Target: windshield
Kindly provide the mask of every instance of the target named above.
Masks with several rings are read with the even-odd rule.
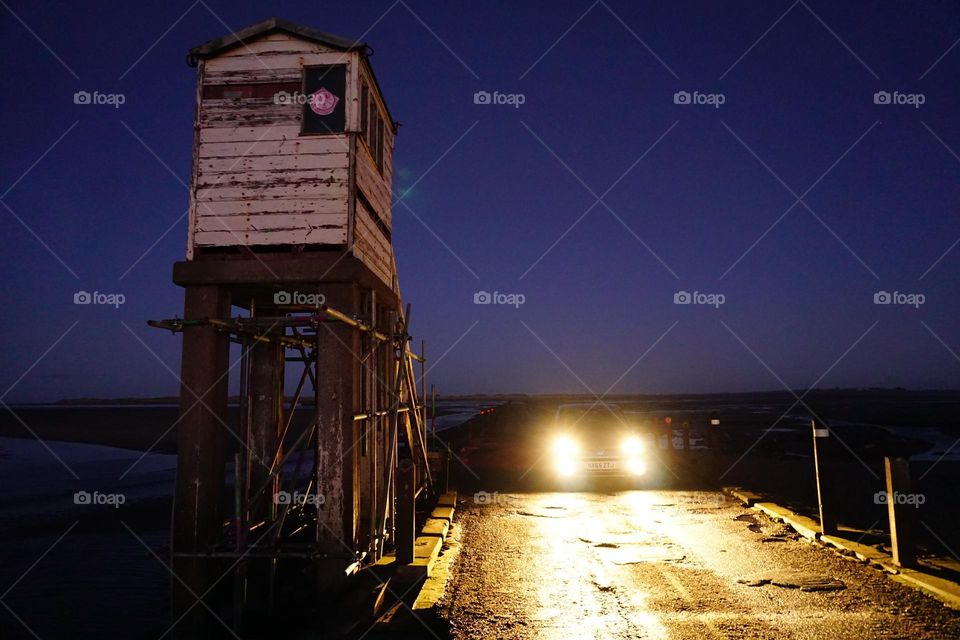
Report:
[[[626,422],[623,412],[618,406],[578,407],[560,407],[557,414],[557,422],[559,426],[581,431],[607,431],[622,428]]]

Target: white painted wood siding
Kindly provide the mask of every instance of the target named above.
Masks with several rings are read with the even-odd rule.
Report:
[[[300,136],[302,105],[292,102],[277,105],[273,97],[243,98],[203,98],[202,86],[199,92],[198,133],[192,191],[191,248],[252,245],[347,244],[349,188],[349,135]],[[272,34],[203,62],[201,86],[232,84],[301,83],[303,65],[348,63],[348,79],[356,65],[356,54],[339,52],[284,34]],[[355,120],[348,107],[347,121]]]
[[[196,133],[190,203],[189,259],[201,248],[276,245],[352,245],[354,254],[387,284],[394,282],[394,262],[389,233],[382,230],[391,226],[393,135],[391,124],[385,122],[382,170],[377,167],[364,142],[357,140],[354,173],[351,177],[350,134],[359,131],[359,77],[367,72],[358,52],[340,52],[285,34],[272,34],[200,62],[198,78]],[[291,83],[301,86],[304,65],[347,64],[346,132],[335,135],[301,135],[302,105],[292,102],[278,105],[272,97],[240,98],[203,98],[205,86]],[[350,189],[351,184],[361,191],[373,210],[369,211]],[[368,77],[368,85],[376,94],[376,84]],[[377,95],[383,114],[387,113],[381,96]]]

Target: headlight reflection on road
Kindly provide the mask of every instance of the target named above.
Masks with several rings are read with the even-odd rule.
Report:
[[[602,529],[598,528],[598,519],[594,513],[593,502],[585,494],[560,492],[532,497],[530,512],[542,516],[530,519],[530,538],[541,553],[540,560],[527,568],[537,576],[532,581],[536,586],[535,614],[548,621],[536,630],[539,640],[567,640],[571,638],[617,637],[610,633],[612,612],[605,610],[605,595],[589,582],[597,561],[587,540],[600,536]]]
[[[645,529],[651,524],[645,521],[652,517],[652,507],[656,500],[656,493],[648,491],[629,491],[620,494],[620,498],[630,509],[629,515],[634,518],[641,517]]]
[[[530,512],[539,516],[530,519],[531,539],[541,554],[540,560],[528,568],[536,575],[535,616],[538,620],[537,637],[543,640],[566,640],[570,638],[621,637],[642,637],[654,640],[666,640],[670,634],[656,612],[650,609],[651,594],[630,576],[637,565],[619,565],[607,554],[611,549],[596,546],[623,538],[625,527],[623,510],[607,510],[604,500],[598,500],[595,494],[557,492],[532,498]],[[622,495],[635,495],[638,508],[649,509],[652,499],[644,492],[631,492]]]

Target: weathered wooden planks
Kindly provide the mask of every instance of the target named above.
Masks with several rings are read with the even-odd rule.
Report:
[[[296,245],[301,244],[334,245],[341,245],[346,243],[346,227],[335,229],[324,229],[265,231],[260,231],[241,233],[227,231],[215,232],[194,232],[195,245],[200,247],[209,246],[223,247],[232,246]]]
[[[249,126],[244,123],[240,123],[232,127],[204,128],[199,129],[199,140],[200,144],[213,143],[235,143],[263,141],[311,140],[315,138],[304,138],[300,137],[299,119],[296,124],[286,124],[272,123],[266,126]]]
[[[221,216],[207,215],[198,217],[197,226],[197,232],[214,232],[223,231],[246,232],[258,231],[260,232],[326,229],[339,229],[346,226],[346,215],[338,213],[311,213],[297,215],[275,214],[264,214]]]
[[[356,165],[356,175],[357,185],[382,221],[389,227],[391,223],[391,211],[392,195],[389,184],[377,166],[365,145],[359,144]],[[384,163],[388,162],[385,157]]]
[[[360,258],[365,263],[386,282],[391,282],[393,269],[391,244],[375,224],[363,204],[358,202],[356,208],[354,231],[354,251]]]
[[[346,150],[338,151],[331,149],[329,153],[313,154],[288,154],[253,156],[236,154],[232,156],[205,158],[198,158],[200,176],[227,173],[282,171],[296,172],[306,170],[319,170],[313,172],[313,180],[325,180],[331,172],[335,172],[340,180],[346,180],[348,155]],[[290,181],[284,179],[284,173],[273,176],[277,182]]]
[[[343,213],[343,200],[339,197],[302,199],[273,199],[269,200],[257,199],[206,201],[199,207],[201,215],[219,216],[273,214],[314,214]]]
[[[297,67],[280,70],[267,67],[259,67],[252,70],[247,69],[222,71],[212,71],[205,74],[205,85],[238,84],[245,84],[255,82],[299,82],[301,78],[301,69]]]
[[[326,52],[318,53],[296,52],[292,53],[288,51],[264,53],[251,53],[242,47],[233,50],[237,55],[214,58],[207,61],[207,71],[215,72],[254,70],[276,70],[297,69],[305,65],[340,64],[347,64],[355,54],[351,52]]]
[[[329,184],[317,184],[310,182],[261,185],[236,186],[219,186],[202,189],[197,192],[197,198],[199,202],[254,199],[285,199],[289,200],[302,199],[314,199],[338,198],[342,201],[343,211],[347,210],[346,204],[348,192],[346,184],[341,182]]]
[[[280,156],[316,154],[348,153],[348,144],[346,136],[299,137],[297,132],[287,138],[268,140],[259,140],[255,137],[252,141],[238,139],[245,130],[250,129],[250,136],[266,133],[266,129],[235,128],[235,137],[222,142],[206,142],[201,140],[199,151],[199,158],[219,158],[243,156]]]
[[[202,60],[198,77],[196,132],[190,218],[190,257],[194,247],[293,245],[352,245],[355,253],[384,283],[392,283],[394,265],[389,230],[391,219],[394,130],[366,60],[358,50],[338,51],[288,32],[266,34]],[[304,66],[346,64],[345,127],[341,134],[302,134],[303,96],[289,99],[302,83]],[[379,142],[383,164],[378,167],[360,133],[360,78],[368,87],[385,126]],[[351,134],[358,135],[355,157],[351,158]],[[228,85],[230,89],[205,88]]]

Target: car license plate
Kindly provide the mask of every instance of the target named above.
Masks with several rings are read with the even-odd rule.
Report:
[[[596,462],[587,462],[585,467],[589,470],[615,470],[617,467],[616,462],[612,461],[600,461]]]

